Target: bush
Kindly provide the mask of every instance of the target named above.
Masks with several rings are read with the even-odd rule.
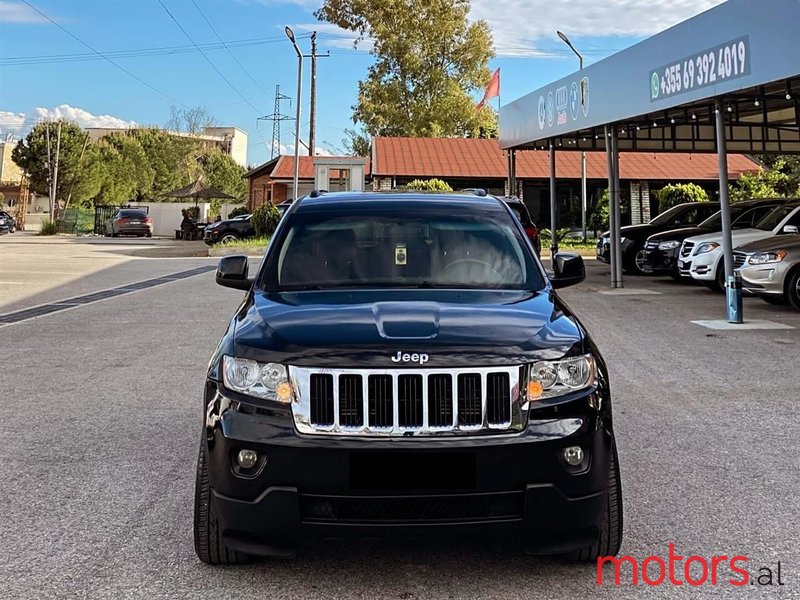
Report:
[[[275,230],[280,219],[280,213],[276,207],[271,203],[267,203],[257,208],[253,213],[251,219],[251,223],[258,237],[264,237],[271,236]]]
[[[435,192],[453,192],[452,188],[447,183],[442,180],[434,178],[435,179],[423,180],[414,180],[408,183],[405,187],[408,190],[432,191]]]
[[[608,230],[609,226],[609,203],[608,190],[603,190],[602,194],[601,194],[590,213],[587,220],[587,227],[595,232],[600,232]]]
[[[58,231],[58,226],[56,222],[52,220],[48,219],[44,219],[41,224],[41,228],[39,234],[44,236],[55,235]]]
[[[243,215],[248,214],[249,210],[244,206],[239,206],[230,211],[227,218],[230,219]]]
[[[693,183],[686,184],[668,185],[657,192],[657,197],[659,201],[659,211],[663,212],[672,207],[680,204],[692,202],[708,202],[709,198],[705,190]]]

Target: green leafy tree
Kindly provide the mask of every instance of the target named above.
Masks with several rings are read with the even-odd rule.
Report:
[[[12,161],[29,175],[31,188],[36,194],[49,196],[50,166],[55,170],[56,160],[56,150],[60,127],[60,145],[58,160],[58,176],[55,196],[57,200],[66,199],[71,189],[91,183],[81,179],[98,175],[93,170],[84,168],[84,162],[87,158],[84,149],[88,144],[86,133],[77,125],[67,122],[50,122],[36,125],[23,140],[20,140],[12,152]],[[50,158],[48,164],[48,129],[50,144]]]
[[[466,136],[475,137],[497,135],[497,113],[489,106],[476,110],[473,96],[484,89],[490,79],[488,60],[493,57],[492,40],[488,24],[484,20],[468,21],[470,2],[465,0],[326,0],[315,14],[319,19],[358,34],[358,43],[368,36],[373,42],[372,53],[376,60],[359,86],[358,102],[353,108],[353,121],[362,124],[367,136]]]
[[[432,191],[437,192],[453,192],[451,186],[441,179],[432,178],[434,179],[422,180],[417,179],[408,183],[405,187],[408,190]]]
[[[152,199],[161,199],[168,192],[188,184],[202,173],[197,159],[203,155],[196,141],[190,138],[177,137],[159,129],[138,129],[130,131],[128,135],[138,140],[148,159],[153,172],[150,192]]]
[[[685,203],[694,202],[709,202],[708,195],[705,190],[693,183],[687,183],[685,184],[668,185],[657,192],[657,196],[659,203],[659,210],[662,212],[674,206]]]
[[[251,223],[258,237],[264,237],[271,236],[275,230],[280,219],[280,213],[276,207],[271,203],[267,203],[257,208],[253,213],[251,219]]]
[[[595,233],[608,230],[609,226],[609,199],[608,190],[603,190],[603,191],[596,202],[589,215],[587,224]]]
[[[247,185],[244,176],[246,170],[229,156],[218,151],[207,154],[200,159],[206,182],[211,185],[234,197],[238,201],[243,201],[247,193]]]
[[[97,146],[97,154],[103,163],[104,171],[101,187],[96,198],[97,204],[118,204],[133,200],[138,201],[143,201],[152,197],[155,170],[151,165],[147,154],[138,138],[126,134],[116,133],[105,137]]]
[[[793,197],[800,194],[800,167],[796,157],[775,157],[770,161],[774,168],[761,169],[752,173],[743,173],[737,182],[729,184],[729,197],[733,202],[759,198]]]

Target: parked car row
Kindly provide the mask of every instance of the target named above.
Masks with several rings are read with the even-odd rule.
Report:
[[[687,203],[669,209],[645,225],[622,227],[623,266],[628,273],[640,275],[668,275],[677,280],[700,282],[716,292],[725,288],[725,271],[722,244],[722,220],[718,203]],[[740,271],[745,292],[775,304],[788,303],[800,310],[800,199],[756,199],[733,204],[731,208],[732,240],[734,248],[734,268]],[[597,258],[609,263],[609,235],[605,232],[598,242]]]
[[[4,234],[13,233],[16,231],[16,221],[8,212],[0,210],[0,235]]]

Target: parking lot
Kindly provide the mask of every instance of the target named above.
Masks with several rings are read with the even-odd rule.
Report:
[[[651,555],[666,556],[669,542],[684,556],[745,555],[751,572],[781,562],[783,586],[736,588],[729,585],[690,587],[613,585],[597,586],[595,566],[527,556],[507,540],[441,540],[434,545],[407,540],[315,541],[292,561],[266,561],[238,568],[212,568],[197,561],[192,546],[192,500],[201,416],[201,395],[207,361],[242,293],[214,285],[211,258],[177,256],[172,244],[137,246],[128,241],[46,243],[7,236],[0,240],[0,351],[5,413],[0,423],[3,534],[0,546],[0,596],[11,598],[87,597],[98,598],[493,598],[670,597],[800,597],[800,511],[800,464],[794,451],[800,432],[797,416],[800,312],[751,299],[745,300],[745,318],[770,321],[790,328],[771,330],[710,330],[691,321],[725,318],[724,298],[699,287],[679,285],[670,279],[628,279],[624,292],[609,293],[608,266],[587,259],[588,280],[560,294],[582,317],[610,368],[624,493],[625,536],[621,553],[641,559]],[[111,298],[64,305],[45,316],[3,324],[4,314],[112,288],[125,289]],[[140,290],[125,286],[154,278],[160,281]],[[196,269],[194,276],[169,277]]]

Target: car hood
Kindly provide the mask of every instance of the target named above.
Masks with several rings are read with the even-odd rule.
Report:
[[[498,364],[519,364],[533,360],[559,358],[578,345],[582,349],[584,330],[552,291],[532,292],[403,290],[388,292],[380,291],[332,291],[268,294],[255,292],[241,309],[237,318],[234,341],[236,355],[257,360],[323,367],[367,366],[377,368],[412,366],[392,363],[391,358],[398,352],[429,354],[428,368]]]
[[[698,227],[685,227],[687,228],[675,229],[654,234],[649,237],[647,241],[659,241],[676,240],[681,241],[690,237],[711,233],[711,230]]]
[[[754,228],[746,228],[732,231],[732,242],[734,248],[742,244],[774,236],[772,232]],[[686,241],[694,242],[696,245],[707,242],[715,242],[722,245],[722,232],[716,232],[690,237]]]
[[[655,225],[645,224],[639,224],[635,225],[629,225],[621,227],[621,236],[630,239],[643,240],[650,235],[656,233],[663,229],[660,227]],[[606,230],[601,237],[610,237],[610,232]]]
[[[736,250],[749,253],[761,252],[779,249],[784,249],[792,251],[796,250],[800,251],[800,234],[790,234],[786,235],[781,235],[773,236],[740,245]]]

